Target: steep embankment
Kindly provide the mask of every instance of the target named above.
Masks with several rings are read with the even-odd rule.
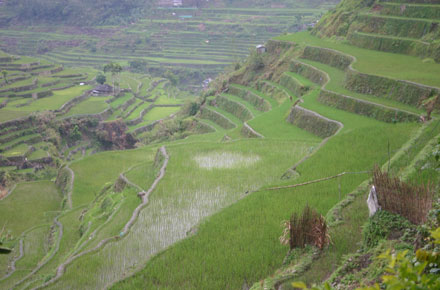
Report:
[[[314,33],[321,36],[343,36],[353,45],[376,50],[413,55],[433,59],[440,63],[440,45],[439,41],[440,31],[439,25],[440,21],[440,2],[433,0],[424,1],[412,0],[403,1],[399,0],[384,1],[364,0],[344,0],[330,13],[325,16],[314,29]]]

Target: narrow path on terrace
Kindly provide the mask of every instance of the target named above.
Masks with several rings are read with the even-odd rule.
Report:
[[[374,102],[367,100],[345,95],[341,93],[337,92],[327,89],[326,88],[331,79],[330,75],[325,71],[314,66],[310,64],[302,62],[297,59],[295,61],[303,65],[308,66],[325,74],[327,79],[327,81],[321,86],[321,90],[336,94],[341,95],[345,97],[369,104],[387,109],[404,112],[413,115],[418,115],[413,112],[407,111],[403,109],[393,107]],[[439,88],[427,86],[412,82],[408,81],[400,80],[399,81],[410,83],[417,85],[434,89],[439,89]],[[332,49],[325,49],[336,52],[342,54],[344,54],[340,52]],[[349,68],[354,71],[359,72],[358,71],[352,68],[350,63]],[[346,55],[351,57],[355,60],[357,59],[349,55]]]
[[[319,118],[321,118],[330,122],[334,122],[338,124],[339,128],[334,134],[324,139],[323,140],[310,154],[304,157],[290,168],[292,170],[296,170],[297,167],[307,160],[322,148],[331,138],[335,136],[344,128],[344,124],[338,121],[330,119],[319,114],[315,112],[304,108],[299,106],[302,109]]]
[[[19,256],[15,257],[14,258],[11,262],[9,267],[9,271],[4,277],[0,278],[0,281],[2,281],[10,277],[16,270],[16,262],[20,260],[24,255],[23,238],[24,240],[23,236],[20,240],[19,245]]]
[[[74,172],[67,164],[66,168],[69,172],[71,176],[69,187],[69,191],[67,193],[67,204],[70,210],[71,208],[72,210],[72,199],[73,187],[75,176]]]
[[[123,231],[121,236],[115,236],[102,240],[98,244],[97,246],[91,249],[73,256],[68,259],[62,264],[57,268],[57,272],[55,277],[49,281],[40,286],[32,288],[32,290],[41,289],[46,287],[54,283],[61,278],[64,273],[67,266],[77,259],[85,255],[98,250],[103,247],[110,242],[115,241],[127,235],[128,232],[135,222],[141,210],[147,205],[149,196],[155,189],[161,180],[165,176],[165,172],[169,161],[169,156],[164,145],[160,149],[161,154],[163,155],[165,159],[158,175],[151,186],[147,192],[143,191],[141,192],[142,202],[134,211],[130,219],[124,227]],[[139,186],[135,186],[136,188]]]
[[[63,235],[63,225],[58,220],[59,216],[58,216],[54,219],[54,223],[58,226],[59,230],[58,238],[55,250],[52,253],[49,258],[48,258],[42,263],[37,266],[32,272],[27,275],[22,279],[15,284],[12,288],[14,288],[18,286],[31,277],[35,274],[53,258],[58,251],[60,247],[61,242]]]
[[[256,131],[249,125],[248,124],[247,122],[244,122],[244,127],[245,127],[249,130],[254,134],[261,138],[264,138],[264,136]]]

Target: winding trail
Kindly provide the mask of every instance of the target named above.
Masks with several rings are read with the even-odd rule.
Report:
[[[323,140],[316,148],[314,148],[313,152],[304,157],[290,168],[290,170],[296,170],[297,167],[311,157],[325,145],[331,138],[335,136],[344,128],[344,124],[338,121],[330,119],[319,114],[313,111],[298,106],[298,107],[319,118],[321,118],[330,122],[334,122],[338,124],[339,128],[334,134],[324,139]]]
[[[256,131],[249,125],[248,124],[247,122],[244,122],[244,127],[245,127],[254,134],[260,138],[265,138],[264,136]]]
[[[70,210],[71,208],[72,210],[72,199],[73,187],[75,176],[74,171],[67,165],[66,164],[66,168],[69,172],[71,176],[70,180],[69,191],[67,193],[67,204]]]
[[[10,270],[4,277],[0,278],[0,281],[6,280],[8,278],[16,271],[16,262],[20,260],[24,255],[24,249],[23,238],[24,240],[23,236],[20,240],[19,245],[19,256],[14,258],[11,263],[10,266]]]
[[[59,230],[58,238],[57,243],[55,249],[49,257],[42,263],[37,266],[32,272],[27,275],[22,279],[15,284],[12,288],[14,288],[18,286],[31,277],[35,274],[53,258],[58,251],[60,247],[61,242],[63,235],[63,225],[58,220],[58,216],[54,219],[54,223],[58,226]]]
[[[100,241],[97,246],[91,249],[73,256],[68,259],[62,264],[57,268],[57,272],[55,277],[49,281],[40,286],[31,289],[34,290],[41,289],[46,287],[54,283],[61,278],[64,273],[67,266],[77,259],[85,255],[96,251],[103,247],[110,242],[115,241],[127,235],[130,229],[134,224],[141,210],[148,204],[149,196],[155,189],[160,181],[165,176],[165,172],[169,161],[169,156],[164,145],[160,149],[161,153],[165,158],[165,159],[158,175],[151,186],[146,193],[143,189],[141,193],[142,202],[134,211],[130,219],[124,227],[123,231],[120,236],[116,236],[110,237]],[[140,188],[139,186],[135,185],[126,179],[130,185],[133,184],[135,188]]]

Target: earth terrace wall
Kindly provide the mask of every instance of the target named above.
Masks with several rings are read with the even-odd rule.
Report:
[[[200,118],[205,119],[212,121],[221,127],[225,129],[232,129],[236,127],[235,124],[225,117],[219,113],[209,109],[205,107],[200,110]]]
[[[282,89],[266,81],[258,81],[257,86],[256,84],[257,89],[263,93],[267,96],[271,97],[271,98],[280,102],[281,101],[286,98],[290,98],[293,93],[288,92],[286,89]]]
[[[17,82],[28,79],[31,77],[29,76],[19,76],[15,77],[8,77],[7,80],[8,78],[8,83],[6,84],[7,83],[0,84],[0,87],[4,87],[5,86],[10,85]]]
[[[131,120],[125,121],[125,123],[127,126],[131,126],[136,125],[142,122],[145,115],[154,108],[157,107],[181,107],[183,106],[179,104],[177,105],[173,104],[165,105],[158,105],[152,104],[141,112],[138,118]]]
[[[440,90],[437,88],[421,85],[406,81],[391,79],[379,76],[365,74],[352,70],[347,70],[345,82],[345,87],[350,90],[355,92],[374,95],[378,97],[390,99],[406,104],[418,107],[423,100],[436,94],[440,94]]]
[[[305,77],[313,82],[318,84],[322,86],[326,84],[329,80],[327,75],[323,72],[307,64],[301,62],[297,60],[291,60],[290,65],[290,71],[298,74]]]
[[[302,56],[304,58],[317,61],[338,68],[336,64],[340,57],[339,55],[343,55],[348,59],[352,60],[351,64],[346,67],[346,77],[344,83],[345,88],[351,91],[359,93],[374,95],[381,98],[386,98],[414,106],[419,106],[421,101],[436,94],[440,94],[440,90],[439,88],[427,86],[403,80],[397,80],[385,77],[367,74],[358,72],[351,66],[355,59],[354,57],[339,52],[331,49],[313,47],[312,50],[314,53],[307,53]],[[317,58],[318,54],[321,58]],[[306,48],[305,51],[310,50]],[[310,56],[314,59],[309,58]]]
[[[21,131],[17,131],[17,133],[13,134],[12,135],[5,138],[0,139],[0,145],[3,144],[7,143],[15,139],[28,135],[35,133],[35,131],[33,130],[23,130]]]
[[[254,130],[246,123],[244,123],[244,125],[241,130],[242,137],[243,136],[247,138],[263,138],[263,136],[262,135],[258,133]]]
[[[144,103],[146,102],[142,101],[140,102],[131,109],[130,111],[126,112],[127,113],[123,115],[123,117],[124,119],[128,117],[137,109],[141,106],[145,104]]]
[[[416,40],[401,38],[392,37],[377,35],[372,35],[354,32],[348,34],[347,38],[350,44],[363,48],[375,50],[388,52],[405,54],[422,57],[429,57],[433,58],[436,62],[440,62],[440,45],[436,43],[431,44],[427,42]]]
[[[85,93],[79,96],[74,98],[61,106],[58,110],[55,111],[55,113],[60,113],[64,114],[70,111],[71,108],[77,104],[89,98],[91,91],[86,91]]]
[[[347,111],[368,117],[373,118],[380,121],[391,123],[400,122],[416,122],[420,119],[418,115],[389,108],[378,105],[373,104],[365,101],[356,99],[351,97],[329,91],[322,89],[318,101],[328,106]]]
[[[384,2],[401,3],[405,3],[422,4],[440,4],[440,0],[381,0],[378,2]]]
[[[307,93],[309,91],[310,87],[306,86],[301,83],[295,78],[284,72],[280,79],[279,84],[284,87],[290,91],[297,97],[301,97]]]
[[[212,107],[213,106],[217,106],[232,114],[242,121],[247,121],[253,118],[254,117],[250,111],[245,106],[240,103],[230,100],[226,97],[219,95],[211,102]]]
[[[50,96],[54,95],[52,90],[46,90],[48,91],[44,91],[35,93],[15,94],[12,94],[8,97],[30,98],[38,99]]]
[[[157,120],[152,123],[142,127],[138,128],[137,129],[133,131],[134,135],[136,136],[140,134],[145,132],[152,131],[156,125],[160,123],[163,120]]]
[[[303,108],[298,106],[294,106],[291,111],[287,118],[287,122],[288,122],[317,136],[322,138],[326,138],[331,136],[335,134],[341,127],[340,123],[329,119],[322,116],[312,111]]]
[[[331,49],[323,48],[320,47],[306,46],[301,57],[302,58],[323,63],[336,68],[343,70],[347,69],[351,64],[354,60],[354,57],[347,55]]]
[[[11,62],[13,61],[13,57],[0,57],[0,63],[4,63]]]
[[[152,103],[150,106],[143,110],[141,112],[139,117],[135,119],[131,120],[125,121],[125,123],[127,126],[131,126],[136,125],[142,122],[145,115],[155,107],[154,103],[153,105]]]
[[[438,21],[434,20],[424,19],[410,19],[387,17],[379,16],[371,14],[357,14],[355,22],[350,29],[356,29],[363,32],[380,34],[401,37],[416,38],[420,38],[429,33],[438,30]]]
[[[38,88],[37,80],[36,79],[32,81],[32,84],[16,87],[9,88],[0,90],[0,93],[13,92],[17,93],[20,92],[26,91],[33,90],[37,88]]]
[[[84,114],[71,116],[60,119],[63,120],[69,120],[85,118],[97,119],[99,121],[103,121],[109,118],[113,113],[113,109],[112,108],[108,108],[103,111],[99,113],[95,114]]]
[[[31,115],[30,117],[26,117],[8,121],[1,123],[0,124],[0,136],[5,135],[11,132],[28,128],[32,126],[32,122],[34,119]],[[3,130],[7,128],[9,129],[7,130]]]
[[[31,76],[32,75],[47,76],[53,74],[55,74],[64,70],[64,69],[62,66],[60,67],[50,70],[39,72],[31,72]]]
[[[7,147],[0,148],[0,153],[7,151],[17,146],[22,144],[26,144],[31,145],[42,141],[43,140],[41,136],[36,136],[34,137],[26,140],[22,140],[10,145],[11,146],[5,146]]]
[[[271,107],[270,103],[260,96],[248,90],[238,87],[234,86],[230,86],[227,93],[237,96],[246,101],[254,106],[257,110],[265,112],[270,111]]]
[[[440,7],[430,6],[417,6],[409,4],[408,5],[402,4],[404,5],[398,5],[390,4],[382,2],[380,5],[380,14],[385,15],[400,16],[414,18],[440,19]],[[404,7],[404,9],[401,8]]]

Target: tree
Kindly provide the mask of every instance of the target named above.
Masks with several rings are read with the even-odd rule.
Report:
[[[103,84],[106,82],[106,76],[100,73],[100,74],[97,75],[96,80],[98,83],[102,85]]]
[[[8,84],[8,82],[7,78],[8,72],[6,70],[2,70],[2,72],[1,72],[3,77],[6,84]]]
[[[108,63],[110,64],[106,64],[103,69],[104,71],[104,73],[110,72],[112,76],[113,88],[113,93],[115,96],[117,91],[119,94],[119,76],[123,69],[122,66],[116,63]],[[118,86],[117,88],[115,87]]]

